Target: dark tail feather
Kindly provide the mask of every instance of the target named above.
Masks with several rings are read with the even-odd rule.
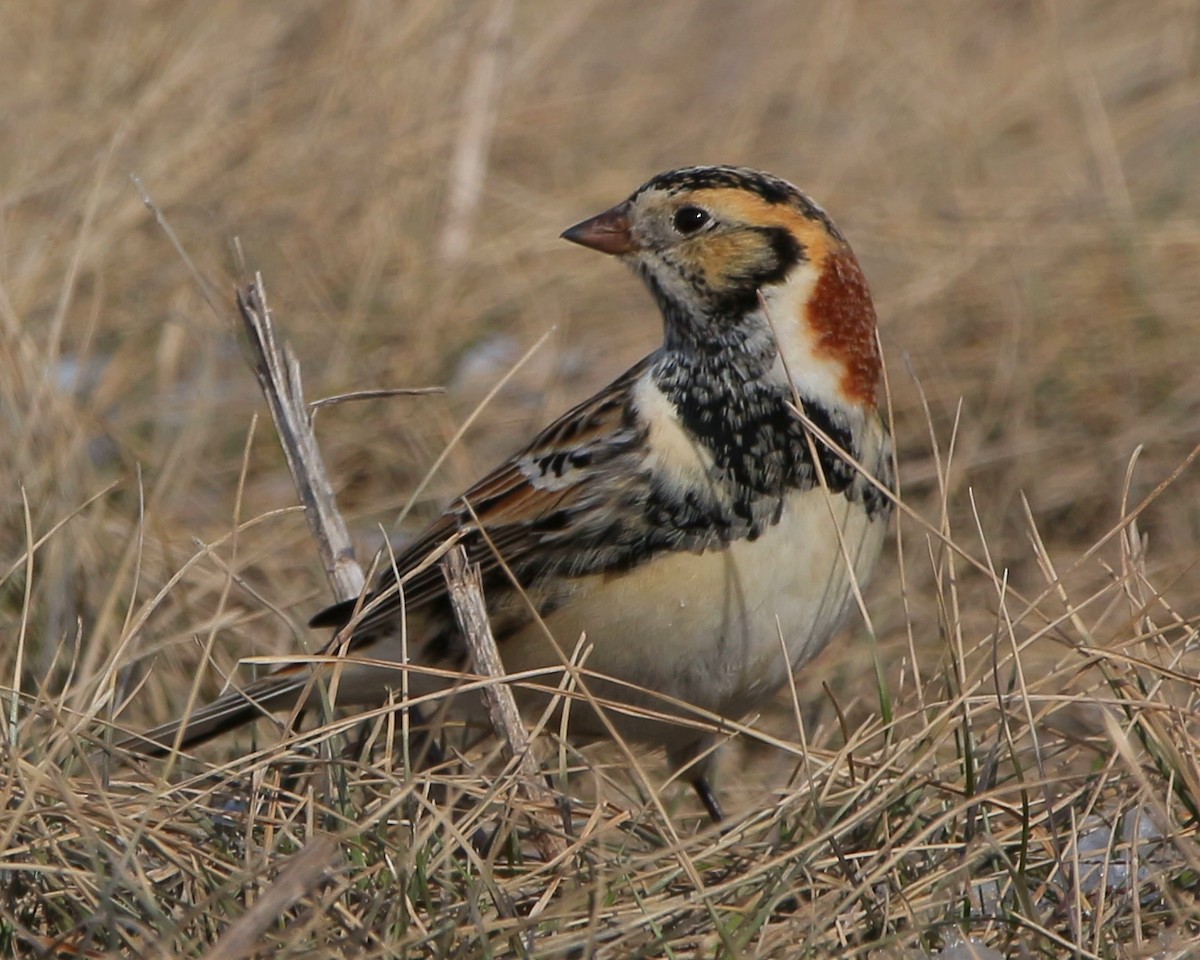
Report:
[[[256,720],[267,713],[292,708],[310,685],[311,676],[307,669],[291,675],[276,674],[262,679],[241,690],[235,690],[196,710],[187,718],[170,722],[126,738],[115,745],[116,750],[152,757],[166,755],[177,745],[180,750],[189,749],[230,730]]]
[[[314,628],[325,627],[341,628],[350,622],[354,615],[356,608],[359,604],[359,598],[354,598],[336,603],[320,611],[310,619],[309,626]]]

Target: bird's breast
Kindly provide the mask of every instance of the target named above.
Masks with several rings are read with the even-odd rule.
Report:
[[[790,672],[821,651],[852,605],[852,581],[864,586],[880,550],[886,521],[849,497],[817,488],[788,496],[777,522],[754,540],[745,539],[697,553],[663,553],[624,573],[579,577],[541,626],[534,624],[507,639],[502,648],[507,670],[516,671],[563,662],[546,633],[553,637],[562,652],[569,654],[586,633],[587,669],[723,715],[738,716],[784,684]],[[619,698],[663,709],[663,701],[651,695],[639,696],[624,691]]]

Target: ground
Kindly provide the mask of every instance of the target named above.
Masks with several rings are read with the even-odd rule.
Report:
[[[1200,442],[1200,193],[1200,10],[1194,2],[912,3],[660,2],[169,3],[10,5],[0,37],[0,402],[7,453],[0,461],[0,715],[7,751],[0,779],[0,944],[28,957],[57,938],[77,949],[150,957],[203,956],[225,935],[276,955],[920,956],[951,942],[955,928],[1018,956],[1174,956],[1196,928],[1198,762],[1195,698],[1200,478],[1188,459]],[[303,624],[331,596],[234,326],[233,288],[261,270],[311,399],[357,390],[441,385],[443,394],[372,399],[321,409],[316,431],[361,558],[413,529],[493,461],[654,347],[661,329],[649,296],[613,262],[557,240],[561,229],[612,204],[660,169],[701,162],[752,164],[794,180],[829,211],[858,251],[879,309],[904,508],[861,618],[725,749],[717,775],[733,824],[715,834],[652,754],[570,753],[539,736],[541,759],[576,805],[560,861],[543,865],[531,822],[562,832],[561,815],[535,807],[482,743],[454,771],[412,772],[386,718],[372,751],[299,763],[266,725],[206,749],[210,763],[104,767],[93,748],[110,724],[141,729],[217,692],[242,657],[284,655],[313,640]]]

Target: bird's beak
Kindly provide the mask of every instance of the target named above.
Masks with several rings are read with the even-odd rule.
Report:
[[[627,203],[623,203],[573,226],[561,234],[562,238],[589,248],[612,255],[623,255],[633,252],[636,248],[631,232],[631,225]]]

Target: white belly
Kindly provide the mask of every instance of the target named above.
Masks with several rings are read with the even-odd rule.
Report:
[[[625,574],[585,579],[568,602],[545,621],[560,650],[569,655],[584,632],[591,650],[586,668],[725,716],[739,717],[786,682],[788,674],[822,650],[853,604],[852,577],[863,587],[880,550],[887,522],[880,516],[869,520],[861,504],[816,489],[792,496],[779,521],[755,541],[738,541],[725,550],[661,555]],[[535,625],[504,641],[501,652],[508,672],[563,663],[542,627]],[[604,685],[601,696],[665,710],[663,700]],[[639,737],[638,721],[619,722],[631,736]]]

